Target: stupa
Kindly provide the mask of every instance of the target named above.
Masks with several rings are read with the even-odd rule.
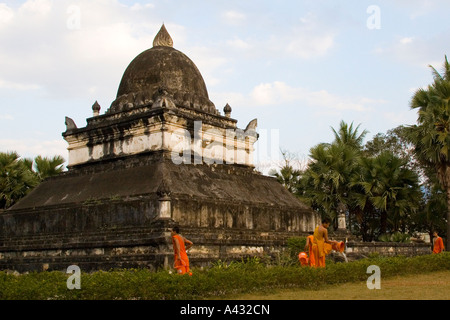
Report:
[[[305,234],[319,222],[317,214],[291,194],[273,178],[257,173],[253,163],[254,145],[258,138],[256,118],[243,129],[237,128],[237,121],[231,117],[232,109],[227,103],[223,116],[210,100],[204,80],[196,65],[183,53],[173,48],[173,42],[164,25],[154,39],[153,47],[139,54],[125,70],[116,98],[105,113],[101,114],[101,107],[96,101],[92,107],[93,116],[87,119],[86,127],[78,127],[72,119],[66,117],[66,131],[62,134],[68,145],[68,171],[43,182],[13,207],[0,214],[0,268],[19,271],[64,270],[69,266],[76,265],[83,271],[118,268],[150,268],[171,267],[173,257],[170,228],[179,224],[182,234],[195,243],[189,254],[192,266],[205,264],[218,259],[229,260],[250,256],[273,255],[283,249],[289,237]]]

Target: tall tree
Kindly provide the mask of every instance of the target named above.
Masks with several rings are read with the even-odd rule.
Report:
[[[347,183],[345,195],[346,195],[346,201],[340,204],[347,209],[348,215],[348,222],[349,228],[351,231],[353,223],[352,221],[354,217],[361,222],[361,216],[362,212],[358,206],[355,198],[361,190],[358,189],[358,186],[354,186],[350,185],[350,181],[354,175],[358,175],[359,168],[356,165],[359,159],[362,155],[361,151],[363,150],[363,141],[368,132],[367,130],[359,131],[361,123],[355,127],[353,126],[353,122],[349,124],[342,120],[338,130],[332,128],[335,137],[333,143],[339,145],[352,149],[355,153],[355,160],[352,162],[353,166],[349,172],[351,173],[346,177]]]
[[[8,153],[0,153],[0,209],[7,209],[13,205],[39,183],[36,175],[31,171],[29,160],[22,160],[16,152],[10,152]]]
[[[435,68],[431,66],[434,81],[426,88],[421,88],[416,91],[412,98],[410,105],[412,109],[418,109],[418,115],[417,124],[407,127],[408,139],[413,143],[415,152],[419,161],[428,166],[434,168],[441,186],[446,191],[447,205],[447,249],[450,245],[450,144],[450,111],[449,107],[450,95],[450,65],[446,55],[442,73],[439,73]]]
[[[361,176],[352,183],[362,187],[364,192],[360,194],[358,201],[362,209],[368,209],[369,213],[373,214],[375,209],[380,213],[379,233],[382,234],[388,232],[388,226],[390,231],[398,231],[410,213],[414,211],[418,208],[420,199],[420,193],[417,174],[406,167],[406,162],[387,151],[373,158],[364,157],[360,159],[361,172]]]
[[[407,167],[417,173],[422,183],[426,183],[429,179],[426,170],[417,159],[414,153],[413,146],[407,137],[407,129],[403,126],[399,126],[389,130],[385,133],[379,133],[372,138],[372,140],[366,142],[363,149],[363,155],[367,157],[375,157],[384,152],[389,151],[403,160],[407,161]]]
[[[346,208],[348,214],[350,228],[352,215],[357,215],[354,198],[352,194],[356,188],[350,185],[351,177],[357,173],[358,169],[357,164],[360,154],[364,137],[367,133],[366,130],[359,132],[360,125],[354,128],[353,123],[349,124],[342,120],[338,129],[331,128],[334,134],[334,141],[330,144],[326,143],[322,143],[310,149],[310,163],[301,180],[300,197],[314,208],[323,214],[333,219],[335,229],[337,226],[337,216],[342,208]]]
[[[295,155],[285,150],[280,150],[283,158],[283,163],[280,167],[279,171],[275,169],[271,169],[268,173],[269,175],[274,177],[289,191],[294,194],[298,192],[299,182],[300,178],[302,174],[302,169],[298,167],[298,160]],[[294,164],[294,162],[297,163],[297,165]]]
[[[51,158],[38,156],[34,159],[22,158],[15,152],[7,152],[9,153],[0,152],[0,209],[6,209],[12,206],[28,193],[42,181],[47,178],[61,173],[64,169],[63,165],[65,161],[61,156],[55,156]]]
[[[64,157],[59,156],[55,156],[51,158],[47,157],[37,156],[34,160],[35,165],[34,166],[34,170],[40,179],[41,181],[49,177],[57,175],[63,171],[64,167],[63,165],[65,161]]]
[[[314,208],[318,209],[322,214],[328,216],[333,219],[335,228],[337,225],[337,212],[339,204],[349,205],[349,188],[350,178],[354,173],[356,161],[358,160],[357,150],[346,145],[334,143],[330,144],[322,143],[310,149],[310,155],[311,161],[302,178],[301,187],[302,191],[300,195],[303,200],[308,203]]]
[[[368,131],[364,130],[360,133],[358,132],[360,125],[353,129],[353,121],[349,126],[345,121],[341,121],[340,126],[338,130],[332,128],[335,138],[334,143],[344,145],[354,149],[359,150],[362,148],[364,137],[367,135]]]

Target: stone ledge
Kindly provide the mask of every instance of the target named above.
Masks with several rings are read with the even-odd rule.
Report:
[[[431,244],[425,243],[409,243],[387,242],[348,242],[346,245],[346,252],[349,256],[352,255],[361,255],[365,256],[374,253],[379,254],[382,256],[399,256],[397,255],[411,256],[422,255],[431,253]]]
[[[427,243],[411,243],[391,242],[348,242],[347,245],[349,247],[431,247],[431,244]]]

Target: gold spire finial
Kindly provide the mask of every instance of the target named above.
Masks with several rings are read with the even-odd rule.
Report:
[[[173,41],[165,27],[164,24],[163,24],[160,30],[156,36],[153,42],[153,46],[164,46],[173,47]]]

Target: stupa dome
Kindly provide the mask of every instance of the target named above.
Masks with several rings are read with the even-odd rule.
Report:
[[[123,75],[118,91],[116,100],[113,102],[109,112],[117,112],[139,106],[153,103],[159,96],[163,95],[171,97],[175,105],[199,109],[206,112],[217,114],[214,104],[210,101],[204,80],[200,72],[194,63],[183,53],[173,48],[173,42],[164,25],[154,39],[153,47],[139,54],[128,66]]]

